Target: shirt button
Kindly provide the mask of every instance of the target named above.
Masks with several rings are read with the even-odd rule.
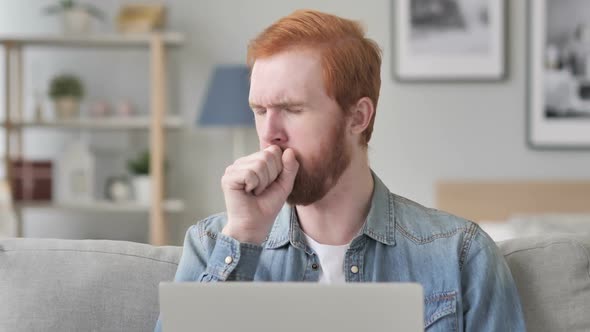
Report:
[[[314,263],[313,263],[311,267],[312,267],[313,270],[317,270],[318,268],[318,264]]]
[[[233,262],[233,258],[231,256],[227,256],[225,259],[225,263],[227,264],[231,264]]]
[[[359,272],[359,270],[358,266],[355,265],[351,267],[351,272],[355,274]]]

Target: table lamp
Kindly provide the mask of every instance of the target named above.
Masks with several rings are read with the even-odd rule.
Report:
[[[254,127],[254,115],[250,108],[248,99],[250,83],[249,74],[249,68],[244,65],[227,65],[216,67],[209,82],[207,91],[198,122],[201,126],[210,126],[227,127],[232,128],[233,134],[233,150],[234,160],[244,156],[246,153],[245,143],[246,139],[246,129]]]

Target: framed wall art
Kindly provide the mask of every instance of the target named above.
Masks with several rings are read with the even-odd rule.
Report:
[[[394,63],[394,77],[401,81],[492,81],[504,79],[506,73],[505,38],[505,0],[394,0],[393,10],[394,18],[393,30],[395,50]]]
[[[527,85],[527,136],[529,144],[532,148],[551,149],[590,149],[590,2],[586,0],[528,0],[528,20]]]

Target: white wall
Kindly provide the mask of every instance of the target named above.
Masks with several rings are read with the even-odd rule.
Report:
[[[187,44],[172,56],[171,81],[171,98],[183,115],[189,129],[177,136],[178,150],[170,156],[176,172],[170,183],[171,191],[186,196],[188,208],[187,213],[175,218],[173,240],[179,243],[186,228],[196,220],[224,209],[219,180],[224,169],[231,161],[231,137],[227,130],[192,128],[212,66],[217,63],[243,63],[248,41],[270,23],[298,8],[312,8],[363,21],[368,28],[368,35],[379,43],[383,49],[382,88],[374,135],[370,145],[370,157],[372,166],[392,191],[430,206],[434,205],[434,183],[441,179],[455,179],[590,178],[590,151],[536,151],[528,148],[525,139],[525,17],[525,1],[509,1],[508,79],[497,83],[452,84],[448,83],[404,84],[393,81],[391,73],[392,47],[392,1],[386,0],[361,2],[353,0],[288,2],[268,0],[234,1],[227,0],[193,1],[166,1],[170,9],[170,26],[187,34]],[[49,1],[22,1],[0,0],[0,32],[57,30],[57,25],[37,14],[37,7]],[[139,81],[130,75],[119,75],[117,88],[127,89],[141,83],[143,65],[134,58],[109,54],[110,63],[116,66],[116,71],[84,70],[84,78],[100,81],[92,84],[98,89],[108,83],[108,73],[115,75],[129,69]],[[78,228],[78,234],[89,234],[86,228],[77,227],[76,221],[64,217],[59,228],[50,230],[56,237]],[[97,67],[103,58],[79,60],[69,57],[67,61],[56,56],[42,59],[58,66],[81,66],[78,62],[89,61]],[[117,234],[121,226],[113,220],[110,225],[97,228],[95,232]],[[113,14],[121,1],[109,0],[99,2]],[[144,96],[146,90],[131,88],[128,93],[138,100]],[[250,148],[256,148],[255,134],[251,132]],[[134,225],[139,232],[145,232],[144,223]],[[102,92],[108,96],[114,90],[105,88]],[[40,234],[35,228],[30,228],[31,235]]]

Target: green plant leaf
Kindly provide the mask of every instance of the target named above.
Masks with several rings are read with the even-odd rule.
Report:
[[[61,13],[74,8],[79,8],[84,10],[90,15],[100,20],[104,20],[106,16],[102,10],[97,7],[90,4],[79,4],[72,0],[62,0],[57,4],[48,6],[42,11],[46,14],[56,14]]]
[[[150,171],[150,153],[147,149],[139,154],[134,159],[128,160],[127,165],[129,172],[135,175],[149,175]]]
[[[54,99],[61,97],[74,97],[80,99],[84,96],[84,89],[83,85],[81,81],[77,76],[69,74],[63,74],[55,77],[50,81],[49,96]]]

